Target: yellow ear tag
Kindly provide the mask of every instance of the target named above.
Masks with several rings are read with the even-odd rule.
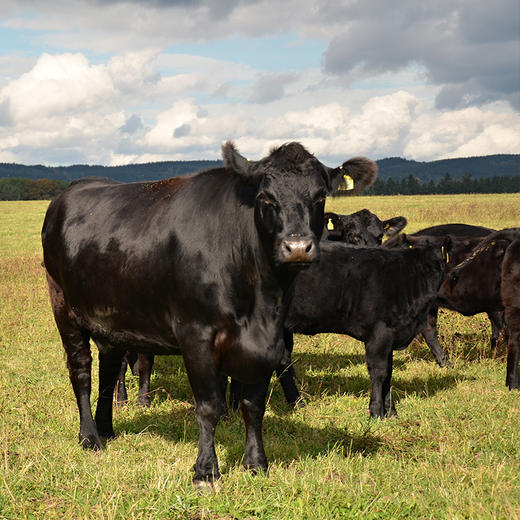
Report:
[[[443,246],[441,246],[441,250],[443,257],[446,261],[446,263],[449,263],[449,253],[445,251],[445,247]]]
[[[327,230],[334,230],[334,225],[331,218],[329,218],[327,224]]]
[[[354,188],[354,179],[350,176],[348,174],[344,174],[343,179],[345,184],[341,186],[337,189],[340,191],[346,191],[353,190]]]
[[[388,222],[384,227],[385,230],[389,228],[390,226],[390,225]]]

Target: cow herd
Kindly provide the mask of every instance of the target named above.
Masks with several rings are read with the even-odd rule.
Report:
[[[48,207],[42,231],[44,261],[52,308],[67,358],[67,364],[80,415],[79,441],[84,448],[101,449],[105,438],[113,437],[112,408],[115,387],[117,401],[127,400],[124,377],[128,362],[139,374],[139,403],[149,405],[150,376],[155,354],[182,354],[193,394],[199,430],[199,450],[194,468],[196,484],[220,478],[214,443],[215,427],[227,408],[226,395],[230,377],[230,406],[240,407],[246,428],[245,466],[255,471],[268,469],[262,438],[262,424],[270,376],[276,370],[288,404],[302,406],[291,357],[294,333],[313,334],[324,332],[347,334],[364,342],[371,385],[370,416],[381,418],[396,414],[390,395],[393,350],[404,348],[421,333],[441,367],[450,364],[437,338],[437,308],[444,307],[468,315],[486,312],[492,321],[492,347],[503,329],[508,342],[506,385],[511,389],[519,388],[518,367],[520,347],[520,227],[498,231],[464,224],[437,226],[409,235],[401,232],[407,223],[403,216],[383,221],[366,209],[347,216],[324,212],[325,198],[353,180],[356,192],[371,184],[377,175],[377,165],[368,159],[354,158],[333,169],[323,165],[299,143],[284,144],[259,161],[246,160],[230,141],[222,147],[224,166],[186,176],[159,181],[124,184],[97,178],[76,181]],[[99,349],[99,392],[95,417],[91,409],[91,339]]]

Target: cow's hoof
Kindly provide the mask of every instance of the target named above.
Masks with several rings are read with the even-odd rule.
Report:
[[[112,425],[102,426],[104,425],[97,425],[98,433],[101,438],[110,439],[115,437],[115,434]]]
[[[193,485],[196,490],[199,494],[215,493],[219,491],[220,487],[219,480],[215,481],[203,480],[193,479]]]
[[[98,451],[104,449],[103,443],[98,435],[92,435],[86,436],[80,433],[79,436],[79,442],[83,449],[87,450]]]
[[[451,368],[452,366],[449,360],[450,359],[445,358],[438,363],[441,368]]]
[[[151,407],[151,398],[148,396],[143,396],[138,398],[138,405],[142,406],[143,407],[147,407],[147,408]]]
[[[306,405],[306,404],[305,400],[301,397],[300,396],[297,400],[291,403],[288,403],[295,409],[300,409],[305,407]]]
[[[244,468],[254,474],[254,475],[259,474],[263,474],[267,475],[268,473],[268,465],[266,460],[258,462],[256,462],[244,463]]]

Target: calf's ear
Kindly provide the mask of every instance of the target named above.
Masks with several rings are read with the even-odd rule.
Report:
[[[330,195],[339,195],[360,193],[369,186],[376,180],[378,168],[376,163],[364,157],[356,157],[344,162],[341,166],[328,171],[330,188]]]
[[[257,162],[255,161],[250,161],[239,153],[236,147],[232,141],[228,141],[222,145],[222,152],[223,162],[225,167],[232,170],[237,173],[244,175],[251,175]]]
[[[407,226],[407,221],[405,217],[401,216],[399,216],[383,221],[382,223],[384,227],[384,234],[388,237],[394,236]]]

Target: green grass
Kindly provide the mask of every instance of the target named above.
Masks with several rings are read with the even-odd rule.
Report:
[[[328,334],[296,338],[294,359],[300,384],[308,404],[299,411],[288,411],[279,385],[273,379],[264,424],[264,440],[270,464],[270,474],[254,476],[242,469],[245,433],[239,413],[218,424],[216,446],[223,476],[214,493],[198,494],[191,485],[191,469],[197,454],[198,432],[190,389],[180,357],[158,357],[152,381],[154,396],[151,409],[143,410],[136,405],[136,379],[129,377],[130,403],[115,412],[116,439],[109,442],[104,453],[85,452],[77,445],[78,419],[76,404],[68,378],[63,351],[48,302],[41,259],[39,234],[47,202],[4,202],[0,204],[0,519],[34,518],[109,519],[238,519],[429,518],[463,519],[520,518],[520,394],[505,389],[505,347],[501,344],[494,355],[488,350],[490,327],[484,315],[467,318],[444,310],[439,317],[440,339],[452,359],[453,369],[437,368],[424,342],[416,341],[405,351],[396,352],[392,390],[399,416],[385,421],[371,420],[366,412],[370,387],[362,344],[347,337]],[[406,215],[409,231],[442,222],[459,221],[499,228],[520,225],[519,195],[470,196],[380,197],[330,200],[328,208],[345,213],[366,207],[383,217]],[[92,370],[96,389],[97,366]]]

